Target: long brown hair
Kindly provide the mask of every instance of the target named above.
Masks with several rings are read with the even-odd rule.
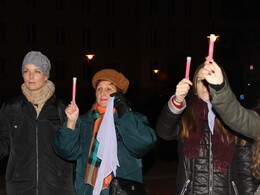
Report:
[[[183,129],[181,135],[182,140],[189,137],[189,131],[193,130],[196,131],[195,120],[195,111],[196,113],[195,106],[195,101],[197,94],[197,86],[198,72],[203,68],[204,64],[202,64],[198,66],[194,73],[193,80],[193,86],[186,98],[187,106],[187,107],[184,112],[182,117],[182,121]],[[230,136],[231,135],[229,132],[222,123],[218,117],[219,116],[216,116],[215,121],[215,127],[214,127],[216,131],[220,136],[223,143],[225,140],[229,143],[231,141]],[[222,68],[223,76],[225,81],[228,82],[227,77],[223,69]]]

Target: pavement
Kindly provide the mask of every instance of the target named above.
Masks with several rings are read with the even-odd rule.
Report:
[[[150,152],[149,152],[143,160],[144,168],[143,166],[144,174],[144,182],[147,187],[149,195],[174,195],[174,189],[176,178],[177,159],[176,144],[173,142],[161,142]],[[1,160],[0,163],[0,195],[5,195],[5,191],[4,168],[4,164]]]

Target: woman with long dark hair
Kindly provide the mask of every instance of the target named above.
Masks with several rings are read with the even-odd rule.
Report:
[[[210,95],[208,89],[208,85],[202,73],[203,63],[196,69],[192,82],[188,79],[184,78],[177,84],[175,94],[172,96],[163,109],[157,123],[156,130],[158,136],[166,140],[178,139],[178,150],[179,160],[177,172],[176,194],[187,194],[191,195],[198,194],[222,195],[241,194],[252,194],[256,187],[250,174],[250,144],[232,134],[212,107]]]

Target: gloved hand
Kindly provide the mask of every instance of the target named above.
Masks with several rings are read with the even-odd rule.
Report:
[[[119,93],[114,93],[109,95],[112,97],[114,97],[114,106],[118,113],[119,118],[121,118],[125,112],[128,107],[127,101],[125,97],[124,98],[123,94]]]

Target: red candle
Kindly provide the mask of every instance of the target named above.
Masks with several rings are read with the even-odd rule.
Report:
[[[214,41],[215,43],[216,38],[215,34],[210,34],[210,40],[209,44],[208,57],[209,61],[212,61],[213,57],[214,45]]]
[[[72,101],[75,102],[76,98],[76,86],[77,78],[75,77],[73,77],[72,90]]]
[[[190,67],[191,57],[187,57],[186,65],[185,78],[189,79]]]

